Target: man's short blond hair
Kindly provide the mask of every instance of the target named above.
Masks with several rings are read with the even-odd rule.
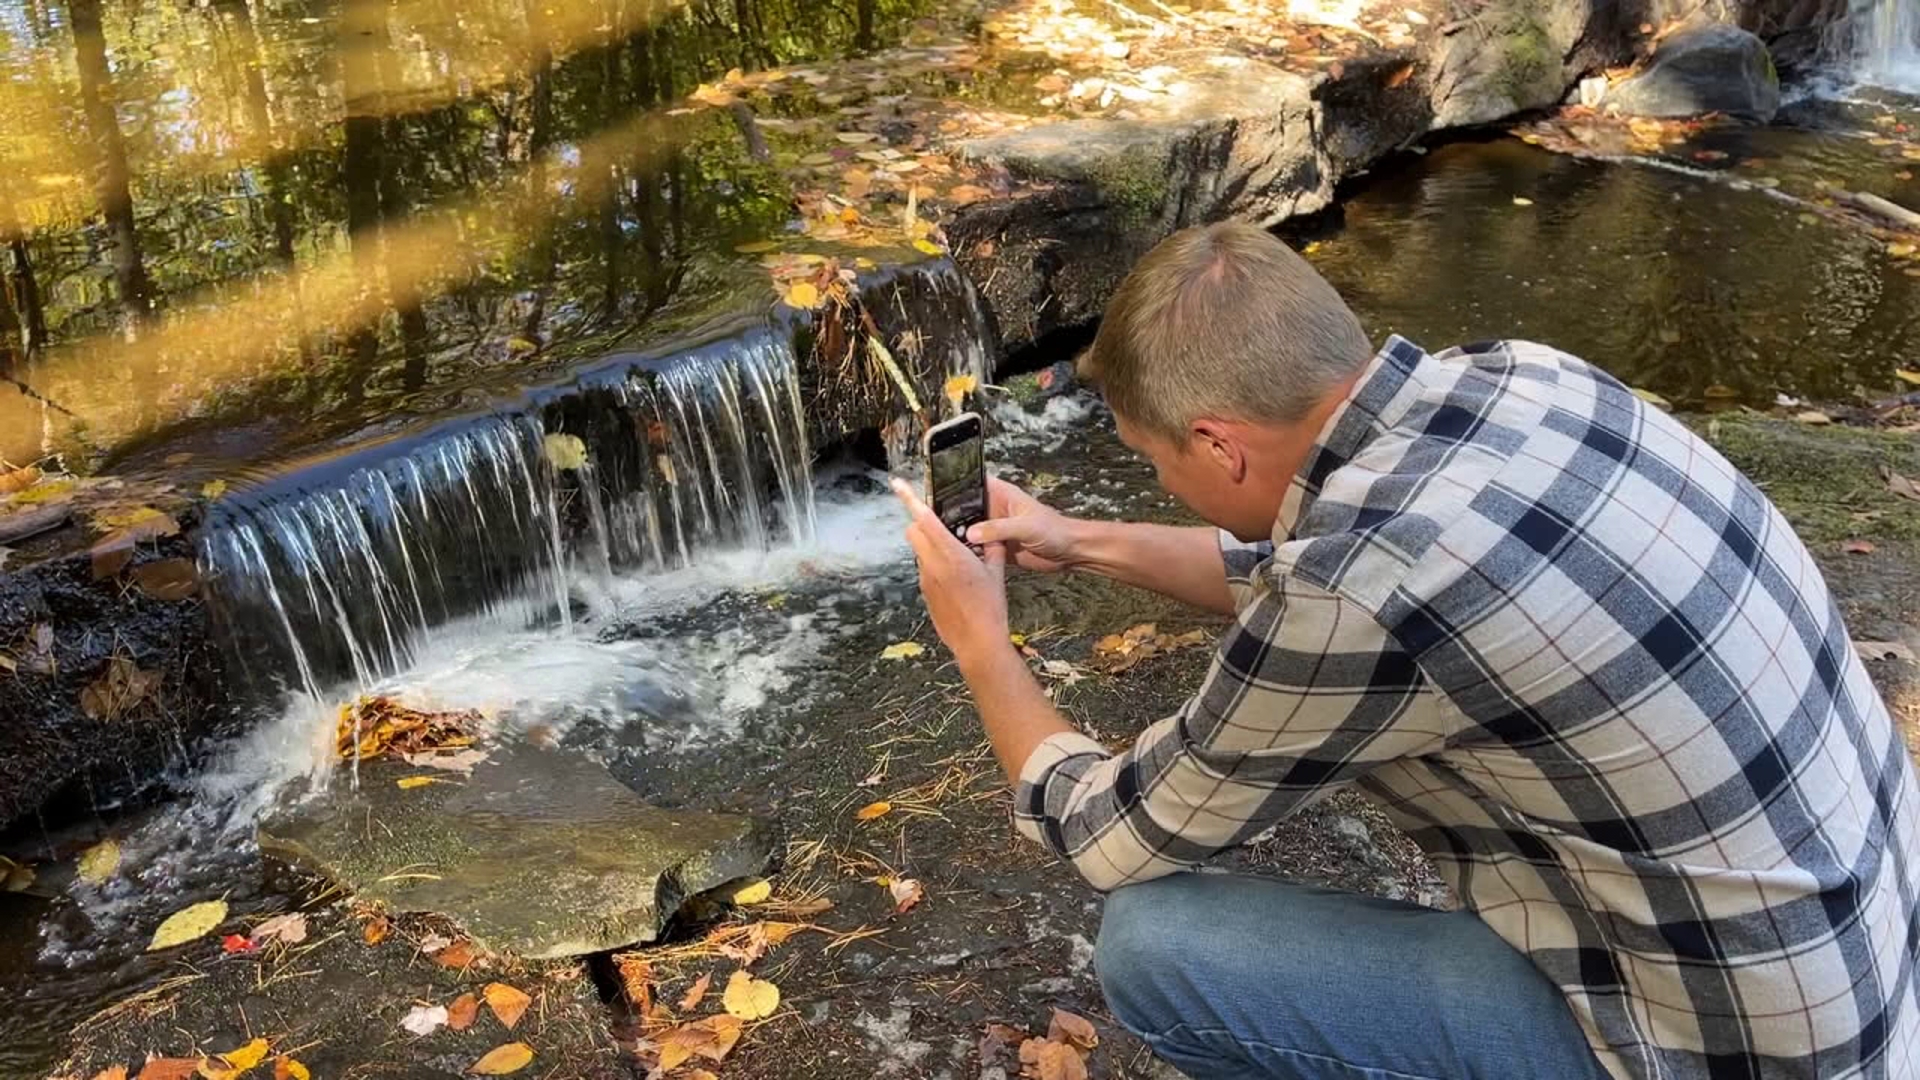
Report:
[[[1370,359],[1373,350],[1357,318],[1331,285],[1280,240],[1258,227],[1241,223],[1224,223],[1183,230],[1165,239],[1135,265],[1109,303],[1092,347],[1080,359],[1081,374],[1100,385],[1111,408],[1137,427],[1163,438],[1184,440],[1192,422],[1206,416],[1279,424],[1297,422]]]

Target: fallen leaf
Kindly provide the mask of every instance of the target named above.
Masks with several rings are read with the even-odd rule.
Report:
[[[471,993],[466,993],[459,996],[447,1006],[447,1015],[446,1026],[453,1031],[459,1032],[467,1030],[477,1018],[480,1004],[479,1000]]]
[[[141,670],[130,658],[118,655],[109,658],[101,677],[82,689],[79,699],[82,711],[95,720],[114,720],[130,712],[159,688],[162,679],[158,673]]]
[[[196,940],[210,933],[228,916],[228,904],[223,900],[211,900],[192,905],[169,916],[156,930],[146,951],[150,952],[170,948]]]
[[[246,936],[238,934],[230,934],[223,937],[222,942],[222,951],[228,955],[256,951],[258,947],[252,939]]]
[[[1920,372],[1904,369],[1896,369],[1894,373],[1896,377],[1905,382],[1916,385],[1920,385]]]
[[[149,1058],[135,1080],[187,1080],[197,1074],[201,1062],[200,1058]]]
[[[681,999],[679,1003],[680,1012],[688,1012],[697,1007],[708,991],[712,976],[710,972],[700,976]]]
[[[30,466],[0,472],[0,495],[7,495],[27,489],[37,483],[43,474],[38,468]]]
[[[276,940],[289,945],[298,944],[306,940],[308,931],[306,917],[303,913],[293,912],[275,916],[264,921],[255,927],[251,935],[254,941],[263,943]]]
[[[771,1015],[779,1007],[780,995],[778,987],[772,982],[755,978],[742,969],[732,974],[723,992],[722,1003],[727,1013],[743,1020],[760,1019]]]
[[[1394,89],[1406,83],[1411,77],[1415,69],[1415,64],[1409,62],[1397,69],[1385,82],[1384,86],[1388,89]]]
[[[176,601],[188,598],[197,592],[199,584],[197,568],[192,560],[181,558],[171,558],[143,564],[132,570],[132,578],[137,587],[150,598],[163,601]]]
[[[976,391],[978,387],[978,378],[971,374],[953,375],[946,380],[943,387],[944,395],[958,407],[962,402],[965,396]]]
[[[410,790],[438,783],[446,783],[453,782],[441,777],[426,775],[418,775],[400,778],[395,781],[397,788],[404,790]]]
[[[228,490],[228,483],[223,479],[215,479],[207,482],[201,487],[201,494],[203,498],[210,501],[219,499]]]
[[[926,238],[921,238],[913,241],[912,247],[925,254],[936,256],[944,255],[947,251],[938,244]]]
[[[496,1017],[508,1030],[512,1030],[520,1020],[531,1002],[530,996],[509,984],[495,982],[487,984],[481,995]]]
[[[798,281],[789,285],[783,297],[783,301],[786,305],[801,310],[811,310],[819,306],[821,296],[818,289],[811,281]]]
[[[627,998],[638,1016],[646,1019],[653,1010],[652,979],[651,964],[645,957],[634,953],[615,956],[615,963]]]
[[[87,849],[78,859],[78,877],[89,884],[99,885],[111,878],[118,868],[122,854],[120,846],[115,840],[108,838],[100,841]]]
[[[1525,207],[1535,205],[1532,199],[1524,197],[1513,197],[1512,204],[1516,206]]]
[[[92,1080],[127,1080],[128,1073],[125,1066],[116,1064],[95,1074]]]
[[[415,1005],[403,1018],[400,1025],[403,1029],[417,1036],[427,1036],[449,1022],[449,1010],[443,1006]]]
[[[854,815],[857,821],[870,821],[886,815],[892,811],[893,807],[889,801],[881,800],[867,804],[856,811]]]
[[[311,1073],[307,1066],[295,1059],[283,1055],[275,1058],[274,1080],[311,1080]]]
[[[1911,479],[1891,470],[1882,468],[1883,473],[1890,491],[1899,496],[1920,502],[1920,484]]]
[[[925,647],[916,642],[910,641],[903,641],[888,646],[881,652],[881,660],[897,660],[921,656],[926,652]]]
[[[1052,1010],[1048,1038],[1069,1043],[1084,1050],[1091,1050],[1099,1044],[1098,1034],[1090,1021],[1083,1017],[1056,1007]]]
[[[887,883],[887,889],[895,904],[895,913],[905,913],[919,903],[924,897],[924,888],[916,879],[906,878],[892,878]]]
[[[731,900],[735,905],[746,906],[762,903],[770,898],[772,890],[771,883],[764,879],[758,879],[753,882],[741,888],[733,893]]]
[[[1076,1047],[1049,1039],[1033,1039],[1021,1045],[1021,1061],[1029,1067],[1025,1072],[1037,1080],[1089,1080],[1083,1055]]]
[[[1823,426],[1833,424],[1833,419],[1829,414],[1816,410],[1806,410],[1795,414],[1794,419],[1798,422],[1815,426]]]
[[[484,1055],[469,1068],[469,1073],[477,1075],[504,1075],[514,1073],[530,1064],[534,1056],[532,1049],[524,1042],[514,1042],[497,1046]]]
[[[367,922],[363,929],[363,939],[367,945],[371,946],[380,944],[388,935],[390,931],[390,922],[385,915],[375,917]]]
[[[662,1072],[669,1072],[695,1055],[716,1062],[723,1060],[739,1040],[743,1029],[742,1020],[729,1014],[717,1014],[670,1030],[660,1039],[660,1057],[657,1067]]]
[[[418,941],[418,948],[421,953],[431,955],[449,947],[453,942],[449,939],[435,932],[429,932]]]
[[[1915,244],[1907,242],[1895,242],[1888,245],[1887,251],[1890,256],[1898,258],[1905,258],[1915,254],[1917,249]]]
[[[868,132],[854,131],[850,132],[836,132],[835,136],[838,141],[851,145],[862,144],[875,141],[880,137],[876,134]]]
[[[402,754],[403,760],[417,767],[428,767],[470,776],[474,767],[488,758],[487,751],[475,748],[450,752],[429,750],[424,752]]]
[[[481,954],[471,941],[463,938],[446,946],[432,954],[435,961],[445,968],[464,969],[474,964]]]
[[[587,460],[587,453],[583,440],[578,436],[559,432],[547,434],[544,439],[545,454],[549,462],[555,469],[563,471],[575,471],[584,467]]]
[[[95,524],[111,529],[89,548],[94,580],[102,580],[115,576],[130,562],[137,543],[177,535],[181,528],[172,517],[150,507],[142,507],[131,511],[107,513],[95,518]]]
[[[1847,541],[1842,546],[1843,551],[1850,554],[1870,554],[1877,548],[1871,541],[1856,539]]]
[[[231,1080],[252,1069],[267,1057],[269,1050],[268,1039],[256,1038],[240,1047],[216,1057],[204,1060],[199,1067],[199,1074],[207,1080]]]
[[[1864,640],[1854,640],[1853,644],[1856,650],[1864,659],[1873,660],[1900,659],[1908,663],[1920,662],[1915,653],[1909,646],[1899,642]]]

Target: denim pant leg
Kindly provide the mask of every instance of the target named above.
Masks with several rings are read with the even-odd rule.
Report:
[[[1094,961],[1109,1005],[1119,1021],[1147,1041],[1158,1055],[1196,1080],[1499,1080],[1538,1077],[1554,1080],[1605,1080],[1563,995],[1532,963],[1469,912],[1448,913],[1399,902],[1238,875],[1185,873],[1117,890],[1108,897]]]

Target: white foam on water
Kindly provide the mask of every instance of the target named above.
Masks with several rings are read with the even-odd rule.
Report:
[[[1017,449],[1037,449],[1044,454],[1056,450],[1102,405],[1093,394],[1082,391],[1048,398],[1039,413],[1030,412],[1009,400],[994,406],[990,414],[1000,431],[988,440],[989,449],[998,454]]]

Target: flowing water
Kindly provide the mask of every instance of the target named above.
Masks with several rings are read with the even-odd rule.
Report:
[[[1854,71],[1862,81],[1920,94],[1920,4],[1910,0],[1870,0],[1855,17]]]

